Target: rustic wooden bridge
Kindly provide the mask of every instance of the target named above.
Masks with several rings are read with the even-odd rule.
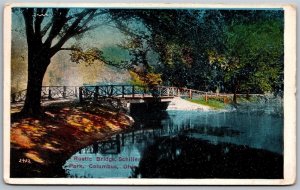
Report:
[[[203,98],[206,102],[210,99],[218,100],[225,103],[228,103],[233,100],[233,94],[206,92],[192,89],[167,86],[157,86],[151,89],[146,87],[134,85],[98,85],[96,86],[43,86],[41,92],[41,103],[47,104],[59,101],[77,101],[81,103],[87,102],[91,102],[102,107],[106,107],[117,111],[126,110],[135,111],[133,110],[145,111],[165,110],[174,97],[194,98]],[[26,89],[12,94],[11,95],[11,102],[12,106],[21,107],[26,98]],[[246,97],[246,94],[238,94],[239,97]],[[255,95],[262,96],[260,93]]]
[[[181,88],[169,86],[158,86],[151,89],[145,87],[133,85],[99,85],[95,86],[43,86],[41,92],[42,101],[62,99],[76,99],[81,102],[105,99],[121,99],[126,100],[131,103],[141,103],[147,100],[154,99],[161,101],[169,101],[175,97],[186,97],[190,98],[197,97],[203,97],[206,101],[210,98],[218,99],[222,101],[227,102],[232,98],[233,94],[227,94],[207,92],[191,89],[185,88]],[[25,101],[26,95],[26,89],[18,92],[11,94],[11,103],[16,103]]]

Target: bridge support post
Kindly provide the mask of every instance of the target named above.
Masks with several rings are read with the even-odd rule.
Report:
[[[63,97],[65,100],[66,96],[66,86],[63,86]]]
[[[98,100],[99,90],[99,86],[96,86],[95,88],[94,97],[94,101]]]
[[[112,85],[110,85],[110,88],[109,97],[112,97],[113,95],[113,93],[114,89],[113,91],[114,86]]]
[[[48,94],[48,99],[51,100],[52,98],[52,94],[50,93],[52,93],[50,88],[49,87]]]
[[[143,87],[143,92],[142,96],[144,99],[146,92],[146,87]]]
[[[81,104],[83,101],[83,92],[81,91],[83,91],[81,86],[80,88],[79,86],[79,100]]]
[[[93,146],[93,153],[95,154],[99,152],[99,147],[97,143],[94,143]]]
[[[78,96],[77,88],[75,86],[74,92],[76,99]]]
[[[135,88],[133,84],[132,89],[132,97],[135,97]]]
[[[177,95],[179,98],[180,95],[180,91],[178,87],[177,89]]]
[[[124,98],[125,94],[125,88],[123,84],[122,86],[122,98]]]
[[[162,87],[159,87],[158,92],[159,96],[162,96]]]
[[[193,90],[189,89],[189,98],[192,99],[192,91]]]

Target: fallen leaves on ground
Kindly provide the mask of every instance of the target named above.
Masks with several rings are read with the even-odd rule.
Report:
[[[73,152],[85,146],[102,137],[110,136],[115,133],[129,127],[133,122],[124,114],[98,108],[91,113],[81,107],[69,105],[64,105],[62,106],[50,107],[45,112],[44,116],[39,119],[29,118],[17,119],[16,121],[12,121],[11,128],[11,143],[13,148],[23,151],[23,156],[30,159],[34,162],[41,164],[46,164],[51,158],[52,153],[55,154],[61,154]]]

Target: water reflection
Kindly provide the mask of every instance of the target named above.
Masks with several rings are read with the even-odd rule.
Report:
[[[153,143],[159,134],[156,130],[152,129],[143,130],[133,131],[112,137],[111,139],[103,142],[96,143],[85,148],[81,150],[72,156],[66,163],[63,167],[66,171],[68,177],[72,177],[97,178],[109,177],[110,178],[116,178],[129,177],[133,175],[133,171],[137,168],[139,163],[142,156],[141,154],[146,148],[148,146]]]
[[[244,112],[196,112],[188,111],[184,112],[176,111],[170,111],[169,113],[170,119],[164,121],[165,128],[170,129],[178,127],[188,126],[194,129],[194,133],[190,133],[193,137],[203,139],[215,144],[222,142],[226,142],[241,145],[247,145],[253,148],[263,149],[282,154],[283,150],[283,140],[282,136],[283,132],[283,117],[275,117],[269,114],[263,114]],[[227,135],[222,136],[221,133],[227,133]],[[228,133],[233,133],[229,136]],[[219,132],[219,135],[215,134]]]
[[[158,140],[152,145],[147,148],[144,152],[138,168],[136,168],[133,177],[150,178],[261,178],[265,179],[278,178],[283,178],[283,157],[278,154],[263,150],[254,149],[247,146],[239,146],[227,143],[220,143],[216,145],[211,144],[206,141],[179,135],[171,138],[167,137]]]
[[[283,172],[283,117],[262,111],[247,107],[247,111],[243,110],[228,112],[171,111],[148,113],[131,113],[135,120],[135,130],[127,133],[121,134],[107,141],[98,143],[85,148],[75,154],[68,160],[64,166],[66,172],[69,177],[107,178],[142,177],[144,178],[153,177],[186,178],[214,178],[218,177],[227,178],[282,178]]]

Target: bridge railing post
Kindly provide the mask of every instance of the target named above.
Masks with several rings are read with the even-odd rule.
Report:
[[[114,89],[113,91],[114,86],[112,85],[110,85],[110,91],[109,96],[112,97],[113,95],[113,93]]]
[[[125,88],[123,84],[122,86],[122,98],[124,98],[125,94]]]
[[[93,97],[95,101],[98,100],[99,90],[99,86],[96,86],[95,88],[94,97]]]
[[[77,87],[74,87],[74,92],[76,99],[78,96]]]
[[[135,86],[133,84],[132,89],[132,97],[135,97]]]
[[[192,89],[189,89],[189,98],[192,99]]]
[[[66,96],[66,86],[63,86],[63,97],[65,100]]]
[[[48,93],[48,99],[51,100],[52,98],[52,92],[50,87],[49,86]]]
[[[82,87],[79,87],[79,100],[81,104],[83,101],[83,91]]]
[[[144,99],[146,92],[146,87],[143,87],[143,92],[142,96]]]
[[[207,91],[205,94],[205,100],[207,103],[208,100]]]
[[[160,87],[159,86],[158,91],[159,96],[162,96],[162,87]]]

